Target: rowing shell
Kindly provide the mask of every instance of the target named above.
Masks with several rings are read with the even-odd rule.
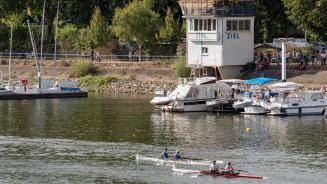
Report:
[[[245,175],[238,173],[211,173],[210,171],[202,170],[191,170],[181,169],[177,169],[174,167],[171,169],[175,172],[183,173],[184,174],[196,174],[206,176],[222,176],[228,178],[241,178],[258,179],[262,179],[265,177],[259,176]]]
[[[150,161],[159,163],[164,164],[177,164],[190,165],[205,166],[209,166],[213,163],[210,161],[201,161],[183,160],[165,160],[158,158],[154,158],[141,156],[137,154],[136,157],[136,161]],[[217,159],[216,163],[219,164],[224,164],[224,162],[222,161],[218,161]]]

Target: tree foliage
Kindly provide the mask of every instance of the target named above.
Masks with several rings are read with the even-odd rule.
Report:
[[[58,32],[58,39],[59,45],[61,50],[71,50],[75,49],[77,44],[78,44],[79,33],[78,29],[75,25],[71,24],[66,24],[64,27],[59,29]]]
[[[158,14],[151,10],[150,5],[148,2],[140,0],[135,0],[127,5],[125,8],[118,8],[115,15],[113,19],[113,32],[121,41],[126,42],[136,42],[139,47],[140,52],[142,46],[147,46],[153,44],[155,41],[155,36],[158,30],[160,19]]]
[[[273,38],[284,37],[302,37],[304,33],[296,31],[296,26],[289,21],[285,12],[286,10],[283,4],[282,0],[256,0],[255,3],[256,12],[255,23],[255,42],[258,43],[268,42],[272,42]]]
[[[159,32],[157,37],[159,41],[168,43],[176,45],[180,38],[181,31],[180,26],[178,22],[174,20],[174,15],[171,8],[168,8],[167,13],[165,17],[164,25],[160,28]]]
[[[17,27],[22,25],[23,20],[23,16],[20,14],[14,13],[7,16],[7,17],[0,20],[2,24],[3,24],[9,27],[17,28]]]
[[[327,1],[325,0],[283,0],[284,4],[288,10],[287,11],[288,16],[289,14],[289,19],[298,26],[299,30],[306,31],[311,35],[320,39],[324,41],[327,41],[327,20],[326,16],[327,8]]]
[[[88,48],[93,49],[99,48],[105,46],[107,41],[108,41],[109,35],[108,27],[107,23],[104,18],[101,14],[101,12],[100,8],[96,6],[94,9],[94,12],[91,19],[90,24],[87,28],[87,32],[86,36],[87,46]]]

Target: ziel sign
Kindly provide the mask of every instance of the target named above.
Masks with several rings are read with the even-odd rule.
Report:
[[[227,33],[227,39],[232,40],[240,39],[239,33]]]

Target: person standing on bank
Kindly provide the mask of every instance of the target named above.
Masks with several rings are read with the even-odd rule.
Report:
[[[99,51],[97,51],[96,56],[96,58],[97,62],[101,62],[100,54]]]

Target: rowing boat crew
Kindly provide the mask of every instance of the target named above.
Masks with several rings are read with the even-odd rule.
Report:
[[[166,160],[170,160],[169,159],[168,149],[166,147],[165,149],[162,154],[162,156],[161,154],[162,159]],[[174,160],[181,160],[182,158],[179,150],[177,150],[174,156]]]
[[[210,173],[213,174],[218,174],[220,173],[218,163],[217,165],[216,161],[215,159],[210,167]],[[234,173],[234,170],[232,166],[231,165],[231,161],[228,161],[223,171],[221,172],[224,173]]]

